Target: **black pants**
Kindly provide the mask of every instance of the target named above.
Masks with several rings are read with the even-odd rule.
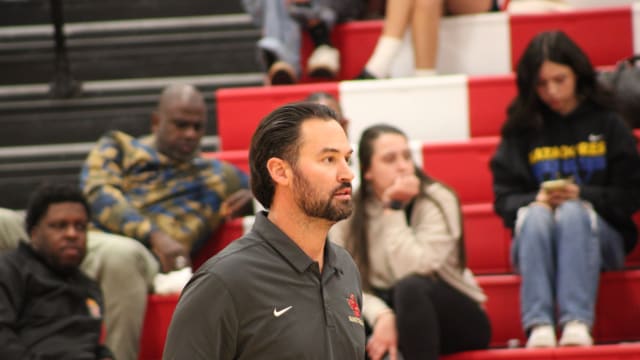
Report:
[[[374,290],[375,294],[383,299],[395,311],[398,330],[398,337],[399,349],[405,360],[437,360],[439,355],[443,355],[470,350],[484,349],[488,347],[491,336],[491,328],[489,320],[483,309],[473,300],[435,276],[429,276],[411,275],[401,280],[390,290]]]

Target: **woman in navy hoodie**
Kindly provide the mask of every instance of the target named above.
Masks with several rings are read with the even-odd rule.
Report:
[[[521,313],[524,329],[529,335],[526,347],[587,346],[593,343],[590,332],[594,321],[594,309],[601,270],[619,269],[623,267],[625,254],[632,250],[637,240],[637,230],[631,218],[640,205],[640,161],[633,134],[617,114],[611,111],[596,80],[596,74],[587,56],[566,34],[558,31],[540,33],[530,42],[517,66],[517,81],[518,93],[508,109],[508,117],[502,129],[502,140],[490,164],[494,179],[495,209],[507,226],[513,228],[512,261],[521,275]],[[562,336],[556,341],[555,324],[562,330]]]

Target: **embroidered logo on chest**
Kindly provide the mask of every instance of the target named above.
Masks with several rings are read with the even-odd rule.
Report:
[[[354,314],[349,316],[349,321],[356,323],[362,326],[364,326],[364,322],[361,318],[361,314],[360,309],[354,294],[352,293],[346,300],[348,305],[351,309],[353,313]]]
[[[89,313],[92,317],[97,319],[101,318],[101,311],[100,307],[97,302],[93,299],[91,298],[87,298],[86,301],[86,305]]]

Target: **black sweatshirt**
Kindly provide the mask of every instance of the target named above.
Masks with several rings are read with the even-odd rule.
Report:
[[[46,264],[36,252],[27,244],[21,242],[17,249],[0,254],[0,359],[6,360],[45,359],[100,359],[113,356],[107,348],[99,344],[102,325],[103,302],[100,289],[96,283],[78,270],[68,275],[58,273]]]
[[[494,209],[503,219],[506,226],[513,228],[518,209],[534,201],[542,181],[571,177],[580,188],[580,198],[590,202],[598,214],[623,235],[626,252],[631,252],[637,241],[637,230],[631,216],[640,206],[640,160],[635,140],[630,130],[616,114],[589,103],[583,103],[570,114],[563,116],[549,110],[543,112],[543,128],[539,134],[504,135],[490,164],[493,175],[493,184],[495,196]]]

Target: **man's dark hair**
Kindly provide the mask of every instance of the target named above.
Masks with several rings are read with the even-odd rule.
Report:
[[[305,101],[314,102],[325,99],[329,99],[334,101],[338,101],[337,100],[334,96],[327,92],[321,91],[315,91],[317,92],[310,93],[305,100]]]
[[[250,170],[250,180],[252,192],[258,201],[267,209],[271,206],[275,190],[275,185],[267,169],[267,161],[271,158],[280,158],[295,166],[300,145],[300,127],[303,122],[313,118],[337,121],[335,112],[328,107],[310,102],[302,102],[285,105],[271,112],[261,121],[252,138],[249,154]]]
[[[34,227],[35,227],[46,213],[50,205],[65,202],[72,202],[82,204],[86,211],[88,219],[91,215],[89,204],[77,185],[66,183],[44,183],[37,188],[31,195],[28,205],[26,217],[26,230],[29,235]]]

